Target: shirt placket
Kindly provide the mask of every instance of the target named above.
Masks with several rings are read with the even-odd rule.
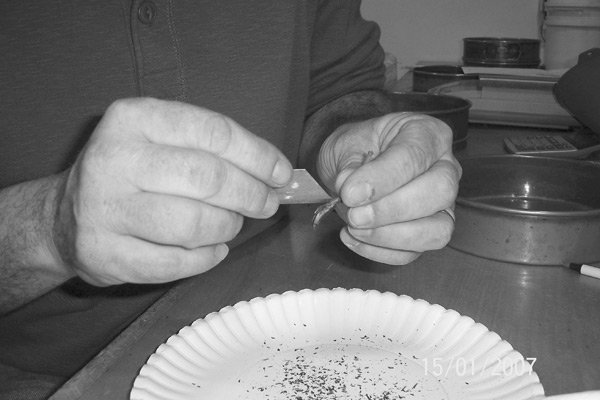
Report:
[[[185,100],[185,75],[180,51],[179,38],[174,13],[174,0],[134,0],[130,15],[132,38],[137,68],[137,77],[141,95],[166,99]]]

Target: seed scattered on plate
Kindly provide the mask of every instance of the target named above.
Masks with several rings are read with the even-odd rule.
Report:
[[[386,400],[411,399],[423,398],[422,382],[406,374],[407,365],[412,362],[399,355],[395,355],[381,350],[382,354],[373,355],[373,349],[367,350],[363,347],[345,343],[341,344],[303,347],[287,350],[269,358],[257,368],[258,373],[244,376],[239,382],[246,386],[245,396],[249,398],[260,398],[266,400],[337,400],[341,399]]]

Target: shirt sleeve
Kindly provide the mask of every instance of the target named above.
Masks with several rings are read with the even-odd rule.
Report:
[[[360,10],[361,0],[322,0],[319,4],[316,17],[311,44],[311,57],[309,97],[306,115],[310,115],[329,102],[348,93],[363,90],[381,90],[385,82],[384,51],[379,43],[380,29],[376,23],[363,19]]]

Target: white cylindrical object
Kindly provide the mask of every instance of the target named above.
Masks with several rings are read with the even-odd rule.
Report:
[[[581,274],[600,279],[600,268],[592,266],[586,265],[585,264],[581,266]]]
[[[544,54],[544,68],[549,69],[557,69],[570,68],[577,64],[579,54],[594,47],[600,47],[600,1],[596,0],[547,0],[544,7],[545,13],[543,24]]]

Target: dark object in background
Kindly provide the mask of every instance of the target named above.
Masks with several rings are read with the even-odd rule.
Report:
[[[577,64],[562,75],[554,88],[554,93],[558,103],[570,113],[583,125],[587,127],[600,136],[600,48],[594,48],[580,54]]]
[[[427,92],[428,90],[441,85],[458,81],[478,79],[478,74],[465,74],[461,66],[455,65],[424,65],[426,66],[415,67],[413,70],[413,91],[418,92]]]
[[[541,62],[540,53],[540,40],[536,39],[510,38],[476,37],[463,39],[463,63],[468,66],[506,67],[523,68],[538,68]]]
[[[449,125],[453,133],[453,149],[455,150],[466,147],[468,136],[468,128],[469,110],[472,104],[469,100],[453,96],[424,93],[401,93],[398,92],[389,94],[392,100],[392,111],[397,112],[414,112],[429,115],[437,118]]]

